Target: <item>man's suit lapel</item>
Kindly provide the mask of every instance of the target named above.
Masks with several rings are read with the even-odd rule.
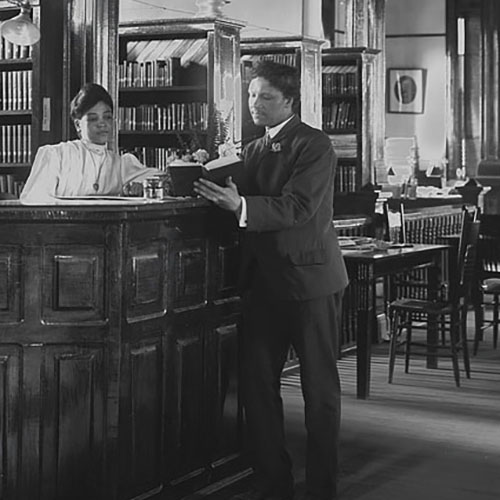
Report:
[[[296,115],[294,115],[292,119],[285,125],[271,141],[271,144],[277,143],[288,135],[290,132],[292,130],[301,123],[300,118]]]

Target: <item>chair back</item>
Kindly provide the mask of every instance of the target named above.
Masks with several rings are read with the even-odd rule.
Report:
[[[480,239],[478,245],[478,255],[480,262],[480,273],[482,279],[495,278],[500,278],[500,218],[497,216],[486,216],[482,215],[481,220]]]
[[[473,223],[478,221],[478,215],[479,211],[477,207],[471,207],[463,206],[462,211],[459,239],[457,255],[456,257],[457,269],[461,269],[464,259],[466,250],[469,243],[470,235],[469,233]],[[476,236],[476,246],[477,244],[478,234]]]
[[[385,224],[385,240],[390,241],[393,243],[407,243],[406,238],[405,218],[404,213],[404,207],[402,201],[398,199],[388,199],[383,205]]]
[[[475,281],[475,276],[477,272],[477,252],[479,239],[480,223],[478,220],[469,220],[465,222],[466,227],[466,231],[463,238],[461,238],[461,244],[462,248],[459,248],[459,252],[457,264],[457,271],[456,276],[452,277],[451,286],[451,301],[456,304],[462,301],[467,302],[471,294],[472,287]]]

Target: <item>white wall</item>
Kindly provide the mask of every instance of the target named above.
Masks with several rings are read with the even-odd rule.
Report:
[[[272,37],[298,35],[305,35],[318,38],[322,36],[321,25],[321,0],[231,0],[222,10],[227,17],[244,22],[246,26],[242,31],[242,37]],[[120,0],[120,21],[130,21],[144,19],[191,17],[197,13],[196,0]]]
[[[386,137],[417,136],[420,158],[424,160],[438,160],[445,156],[446,126],[446,118],[448,106],[446,92],[446,63],[445,30],[446,26],[445,7],[445,0],[387,0],[386,7],[386,68],[422,68],[426,70],[427,78],[425,90],[424,114],[406,114],[386,113]],[[399,35],[392,39],[391,35]]]

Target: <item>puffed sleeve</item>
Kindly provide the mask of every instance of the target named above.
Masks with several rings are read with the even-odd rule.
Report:
[[[126,185],[131,182],[139,182],[150,176],[165,174],[160,169],[145,167],[134,155],[129,153],[126,153],[121,156],[121,164],[123,185]]]
[[[61,160],[60,156],[54,147],[50,145],[46,145],[39,148],[35,157],[30,174],[22,191],[20,197],[21,203],[29,204],[44,203],[54,201],[56,196],[56,192],[59,181],[61,166]]]

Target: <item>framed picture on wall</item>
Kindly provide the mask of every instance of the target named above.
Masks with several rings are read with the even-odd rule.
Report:
[[[389,68],[388,73],[387,84],[388,96],[387,100],[389,113],[399,113],[422,114],[424,110],[426,70],[419,68]]]

